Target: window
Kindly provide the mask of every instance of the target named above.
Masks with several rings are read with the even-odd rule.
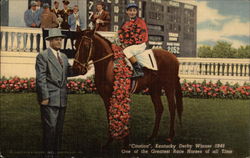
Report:
[[[168,13],[171,13],[171,7],[168,7],[167,9]]]
[[[178,25],[174,24],[174,31],[177,31],[177,26]]]
[[[164,38],[161,36],[149,36],[149,40],[152,41],[163,41]]]
[[[164,29],[164,27],[160,25],[150,25],[149,23],[148,28],[150,30],[163,31]]]
[[[171,31],[173,28],[172,24],[169,24],[169,30]]]
[[[194,32],[194,28],[192,26],[190,29],[191,32]]]
[[[181,29],[181,25],[178,25],[178,30],[180,33]]]

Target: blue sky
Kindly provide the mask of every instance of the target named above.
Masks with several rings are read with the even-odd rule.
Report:
[[[219,40],[227,41],[233,44],[232,46],[237,48],[241,46],[241,45],[245,45],[250,44],[250,0],[196,0],[197,10],[197,42],[198,46],[203,45],[214,45],[215,42]]]

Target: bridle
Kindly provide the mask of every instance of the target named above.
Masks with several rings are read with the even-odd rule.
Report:
[[[92,65],[93,64],[97,63],[106,59],[114,55],[112,54],[114,53],[111,53],[101,58],[94,61],[92,59],[92,62],[89,62],[93,52],[93,39],[88,37],[89,36],[82,36],[80,43],[78,47],[77,53],[76,53],[74,61],[74,62],[78,63],[81,66],[86,70],[88,70],[88,66]],[[82,43],[84,38],[90,40],[90,46],[88,54],[88,57],[86,63],[83,63],[78,60],[77,60],[80,54],[80,47]]]

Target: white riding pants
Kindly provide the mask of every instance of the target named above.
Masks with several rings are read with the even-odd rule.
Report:
[[[123,51],[125,55],[128,59],[141,53],[144,51],[145,51],[146,47],[146,43],[144,43],[137,45],[133,45],[126,47]]]

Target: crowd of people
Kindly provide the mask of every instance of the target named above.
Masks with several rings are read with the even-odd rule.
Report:
[[[41,0],[37,0],[35,1],[31,1],[29,9],[26,10],[24,14],[24,20],[27,27],[38,28],[60,28],[62,29],[74,31],[79,30],[83,30],[84,28],[84,22],[82,17],[80,16],[79,11],[79,5],[74,5],[71,9],[70,5],[69,7],[70,3],[68,0],[62,0],[63,8],[59,9],[60,3],[59,1],[54,1],[53,6],[52,8],[48,3],[41,3]],[[96,4],[96,10],[97,10],[92,17],[91,20],[93,23],[96,30],[97,31],[110,31],[110,15],[108,11],[105,11],[105,6],[103,2],[100,2]]]

